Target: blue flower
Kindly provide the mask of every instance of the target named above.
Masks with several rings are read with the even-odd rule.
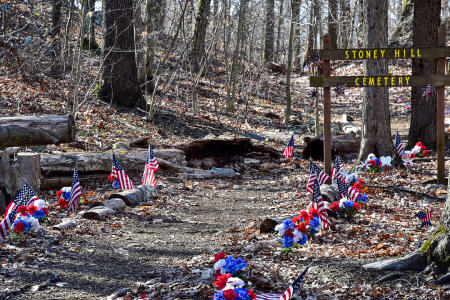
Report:
[[[114,181],[112,185],[113,187],[113,188],[117,189],[120,188],[120,183],[118,181]]]
[[[351,201],[345,201],[344,203],[347,208],[352,208],[354,205],[355,204]]]
[[[315,229],[319,227],[320,226],[320,222],[319,218],[315,216],[314,218],[309,221],[310,229],[313,228]]]
[[[283,238],[283,242],[282,243],[284,248],[288,248],[292,246],[294,242],[292,238],[288,236],[284,236]]]
[[[236,261],[232,256],[230,256],[225,259],[225,265],[224,267],[226,271],[226,273],[231,273],[229,274],[233,275],[240,270],[246,267],[247,265],[243,259],[239,257]]]
[[[366,202],[370,199],[369,198],[366,194],[361,194],[360,192],[360,195],[358,199],[358,201],[362,202]]]
[[[38,210],[40,211],[36,211],[33,215],[33,217],[39,220],[44,219],[46,216],[45,212],[42,210]]]
[[[304,245],[307,241],[307,236],[306,234],[302,234],[302,237],[298,242],[299,245]]]
[[[233,291],[239,296],[234,300],[250,300],[250,295],[249,297],[248,292],[246,288],[237,288]]]
[[[288,219],[283,222],[284,228],[286,230],[293,228],[295,224],[294,223],[292,220]]]
[[[72,193],[68,192],[64,192],[63,191],[62,196],[66,201],[70,199],[70,194]]]
[[[226,300],[226,299],[223,295],[223,291],[221,290],[217,290],[215,294],[214,295],[214,300]]]
[[[29,223],[23,222],[25,223],[25,227],[24,231],[26,232],[30,231],[31,227],[31,223]]]

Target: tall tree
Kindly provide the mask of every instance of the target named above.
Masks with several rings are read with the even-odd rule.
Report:
[[[51,76],[56,77],[60,77],[62,72],[62,65],[60,59],[60,42],[61,20],[61,16],[62,0],[53,0],[52,5],[52,26],[50,34],[52,39],[50,55],[52,60],[51,71]]]
[[[229,111],[234,110],[235,95],[236,87],[237,76],[239,72],[240,66],[240,58],[239,54],[240,52],[244,34],[243,32],[244,20],[246,10],[247,0],[240,0],[239,16],[238,21],[238,25],[236,37],[236,42],[232,60],[232,64],[231,69],[227,92],[227,97],[226,110]]]
[[[285,110],[284,123],[289,124],[292,107],[291,94],[291,80],[290,80],[292,68],[294,44],[294,33],[295,29],[294,22],[295,24],[294,17],[300,6],[300,0],[291,0],[291,8],[290,31],[289,36],[288,57],[287,61],[286,80],[286,106]]]
[[[349,33],[350,32],[352,16],[350,6],[350,0],[340,0],[340,16],[339,37],[339,46],[344,49],[348,47],[348,43]],[[383,25],[387,27],[387,24]]]
[[[269,62],[273,60],[274,35],[274,4],[274,0],[266,0],[266,10],[265,31],[265,38],[264,59],[265,61]]]
[[[430,99],[427,97],[422,97],[422,91],[421,87],[413,87],[411,93],[411,117],[408,144],[413,146],[418,140],[430,147],[435,148],[437,140],[437,105],[436,92]],[[413,48],[426,47],[434,47],[438,46],[438,28],[440,24],[441,0],[424,0],[414,2],[413,39]],[[412,75],[428,75],[437,73],[437,64],[435,60],[425,59],[413,59],[412,66]]]
[[[95,25],[95,4],[96,0],[88,0],[88,11],[89,9],[88,15],[90,19],[89,24],[89,49],[97,49],[99,48],[97,42],[96,44]]]
[[[105,35],[103,57],[104,60],[103,65],[102,76],[103,82],[98,94],[98,98],[121,107],[131,108],[138,107],[145,108],[144,99],[141,92],[137,78],[137,72],[134,49],[133,4],[133,0],[106,0],[104,8]]]
[[[277,59],[279,56],[279,52],[281,51],[280,47],[281,37],[281,26],[283,22],[283,12],[284,0],[280,0],[279,9],[278,19],[277,32],[276,44],[275,51],[275,55]]]
[[[293,62],[293,69],[303,70],[302,69],[301,51],[302,45],[302,41],[300,34],[300,19],[301,1],[299,1],[298,5],[296,5],[293,17],[294,17],[294,44],[293,57],[294,55]]]
[[[211,0],[200,0],[198,8],[198,12],[196,18],[193,41],[192,56],[193,67],[195,71],[198,71],[200,62],[204,59],[205,53],[205,45],[206,33],[209,21],[208,21],[210,13],[210,6]]]
[[[337,30],[338,26],[337,21],[338,21],[337,14],[338,10],[337,9],[337,0],[328,0],[328,32],[329,34],[331,47],[336,50],[337,44]]]
[[[392,155],[394,150],[391,138],[391,132],[388,88],[368,87],[364,89],[363,109],[362,120],[363,121],[360,151],[358,159],[363,161],[371,152],[378,156],[385,155]],[[365,21],[367,34],[366,39],[366,44],[367,48],[386,48],[388,40],[388,30],[386,26],[388,18],[388,0],[380,0],[378,1],[367,1],[366,12],[367,17]],[[388,74],[387,64],[385,60],[365,60],[364,64],[365,76],[369,76],[376,75],[380,76]]]
[[[357,38],[357,46],[360,47],[365,47],[364,42],[365,44],[365,40],[364,36],[365,32],[364,28],[365,12],[365,4],[366,0],[358,0],[358,24],[357,29],[358,27]]]

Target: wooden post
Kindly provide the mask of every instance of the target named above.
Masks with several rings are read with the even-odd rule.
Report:
[[[324,168],[326,173],[331,177],[331,94],[330,87],[323,87],[324,96],[323,94],[324,118],[323,132],[324,150]],[[323,60],[322,69],[324,76],[330,76],[330,60]],[[330,46],[331,41],[328,34],[323,37],[323,45],[324,49],[331,49],[331,44]]]
[[[445,86],[440,86],[436,88],[437,90],[437,153],[438,157],[437,164],[437,184],[445,184],[445,134],[444,129],[445,125],[444,123],[445,115],[444,117],[445,109]],[[440,26],[438,30],[438,46],[445,46],[446,34],[446,30],[445,26]],[[439,58],[437,61],[437,74],[441,75],[445,75],[445,58]]]

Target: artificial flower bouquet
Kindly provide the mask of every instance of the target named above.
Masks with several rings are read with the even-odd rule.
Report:
[[[56,192],[56,194],[58,198],[58,203],[60,207],[64,209],[68,208],[70,200],[71,191],[71,187],[63,187],[62,189]]]
[[[366,171],[373,173],[377,173],[381,170],[386,170],[390,168],[391,166],[391,162],[392,160],[390,156],[382,156],[378,158],[372,153],[370,153],[364,163],[361,163],[361,168]]]
[[[111,173],[108,177],[108,181],[111,181],[112,183],[113,188],[118,189],[120,188],[120,184],[117,180],[117,177]]]
[[[317,210],[311,208],[309,212],[305,211],[300,211],[300,214],[290,219],[285,220],[283,223],[279,224],[275,227],[275,230],[278,231],[280,237],[282,237],[282,245],[283,247],[282,254],[288,255],[291,251],[293,247],[298,247],[299,245],[303,245],[307,242],[308,236],[314,236],[320,229],[321,223],[318,214]]]
[[[32,203],[28,206],[21,205],[17,210],[17,215],[15,220],[13,226],[12,234],[20,235],[25,233],[38,232],[40,228],[40,222],[48,222],[47,217],[49,212],[46,206],[46,201],[38,199]]]
[[[411,151],[404,151],[402,155],[403,164],[407,167],[409,167],[413,165],[413,162],[416,157],[416,155]]]
[[[348,220],[353,219],[360,207],[360,205],[356,202],[351,201],[345,197],[344,197],[339,200],[340,201],[334,202],[329,206],[329,209],[335,212],[342,218]]]
[[[214,269],[216,272],[216,279],[215,284],[217,289],[213,299],[216,300],[256,300],[256,294],[251,290],[247,290],[242,270],[248,265],[242,258],[233,259],[235,258],[231,256],[226,256],[225,252],[220,252],[215,256],[214,263]]]
[[[415,157],[421,158],[425,157],[429,155],[429,151],[427,150],[425,145],[421,144],[423,143],[419,141],[420,142],[417,142],[415,146],[412,148],[411,153],[415,155]]]

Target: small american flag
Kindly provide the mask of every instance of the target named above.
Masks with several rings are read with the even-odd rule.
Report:
[[[357,191],[358,190],[352,187],[350,187],[348,191],[348,196],[351,201],[355,202],[359,199],[360,195],[361,194]]]
[[[341,195],[341,197],[348,197],[349,187],[344,181],[338,178],[336,179],[339,191]]]
[[[307,267],[300,275],[292,284],[282,295],[278,294],[261,294],[256,296],[256,300],[290,300],[295,293],[299,291],[300,287],[303,282],[305,276],[311,264],[310,263]]]
[[[70,196],[68,211],[70,213],[78,209],[80,205],[81,191],[81,186],[79,180],[78,172],[76,166],[74,170],[73,181]]]
[[[147,185],[156,186],[156,182],[155,173],[159,168],[158,162],[157,161],[154,155],[154,153],[151,146],[149,146],[147,159],[146,163],[142,180],[142,185]]]
[[[120,188],[120,189],[125,190],[133,189],[134,187],[131,181],[117,159],[114,153],[113,154],[112,176],[119,182]]]
[[[398,133],[397,131],[395,139],[395,145],[394,145],[399,155],[402,156],[404,152],[404,150],[402,142]]]
[[[419,219],[420,219],[422,223],[421,224],[421,228],[424,227],[427,229],[430,227],[428,226],[432,226],[431,219],[431,209],[429,208],[425,208],[425,212],[423,211],[418,212],[417,215]]]
[[[292,135],[284,151],[284,154],[285,158],[291,158],[293,157],[294,147],[294,136]]]
[[[340,157],[341,156],[337,156],[333,165],[332,174],[333,178],[341,180],[341,181],[344,180],[343,169],[343,163]]]
[[[27,206],[38,199],[37,194],[36,194],[28,183],[25,183],[21,189],[19,191],[15,197],[9,204],[5,211],[4,218],[5,219],[13,210],[16,206],[20,206],[24,205]]]
[[[7,209],[3,220],[0,224],[0,240],[5,240],[7,236],[9,230],[14,222],[18,208],[23,205],[27,206],[39,199],[31,187],[26,183],[19,191],[15,198],[12,200]]]
[[[317,177],[316,172],[318,175],[318,179],[319,185],[321,185],[328,181],[331,178],[310,160],[310,176],[307,185],[306,190],[312,194],[313,193],[314,183]]]
[[[319,215],[319,218],[322,224],[322,228],[328,228],[331,224],[327,214],[326,208],[325,208],[321,194],[318,181],[315,178],[313,192],[312,204],[312,208],[317,210]]]

